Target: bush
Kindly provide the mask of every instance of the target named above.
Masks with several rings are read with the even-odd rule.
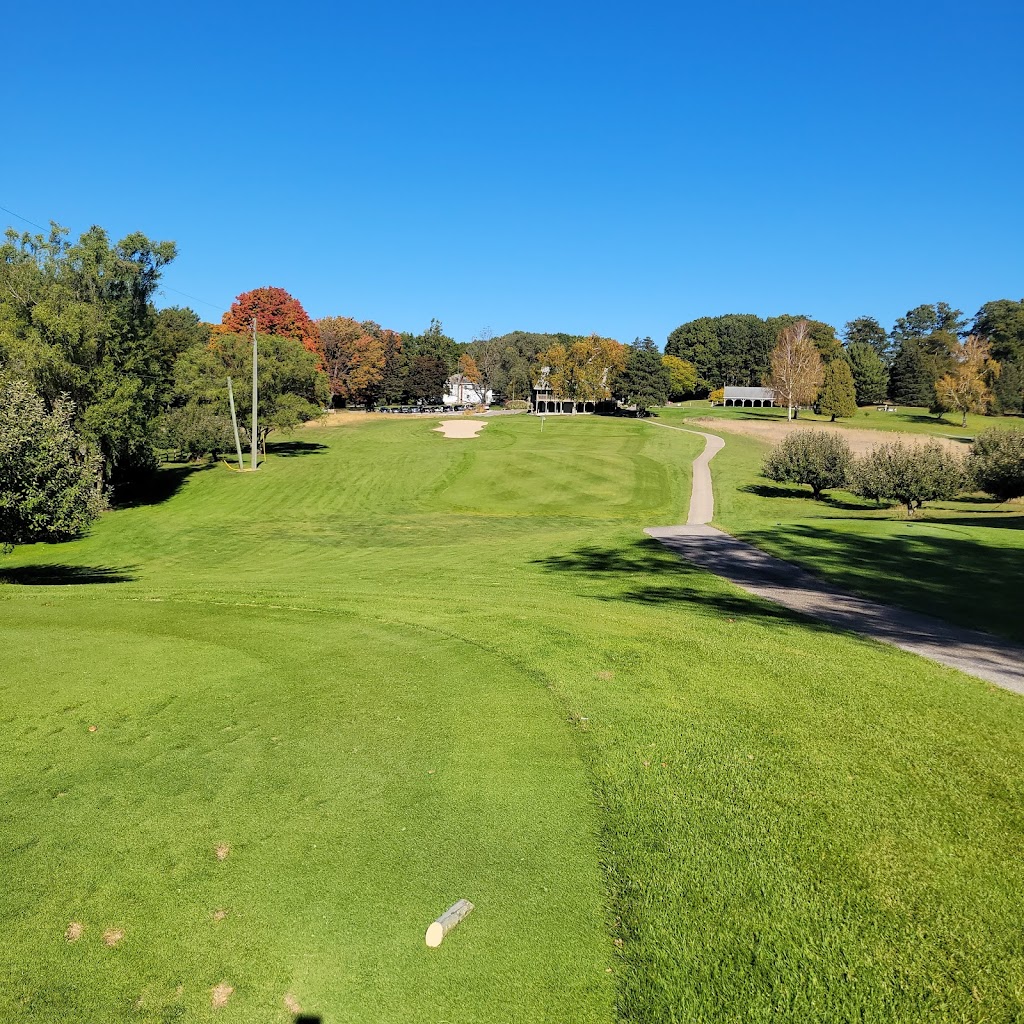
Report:
[[[183,460],[194,460],[210,454],[214,459],[221,451],[231,451],[234,447],[233,433],[229,417],[215,414],[210,407],[196,402],[192,402],[184,406],[170,410],[158,420],[154,431],[156,443],[166,452],[173,453]]]
[[[884,443],[854,463],[851,475],[852,489],[857,493],[876,500],[898,501],[906,506],[910,515],[928,500],[949,500],[964,490],[966,481],[963,460],[954,455],[936,440],[919,445],[907,445],[900,441]]]
[[[979,434],[971,447],[967,462],[967,471],[973,486],[1003,501],[1024,496],[1024,431],[991,429]]]
[[[779,482],[792,482],[809,485],[815,499],[820,498],[824,490],[841,487],[847,483],[853,454],[846,441],[836,433],[819,430],[802,430],[792,434],[770,452],[763,465],[762,472],[766,478]]]
[[[503,408],[507,410],[525,410],[529,408],[529,403],[524,400],[506,400],[503,404]]]

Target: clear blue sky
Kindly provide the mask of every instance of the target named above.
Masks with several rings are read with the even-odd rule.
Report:
[[[915,304],[945,300],[971,314],[987,299],[1024,297],[1024,3],[905,2],[543,3],[414,3],[84,4],[11,5],[5,13],[5,99],[0,204],[44,225],[52,217],[77,233],[96,222],[118,237],[134,229],[178,242],[180,256],[166,274],[161,304],[186,304],[215,320],[238,292],[268,283],[291,290],[313,316],[348,315],[418,332],[435,316],[464,341],[483,328],[597,332],[627,341],[649,334],[660,343],[681,321],[728,312],[805,313],[838,324],[864,313],[887,325]],[[213,303],[190,302],[171,288]]]

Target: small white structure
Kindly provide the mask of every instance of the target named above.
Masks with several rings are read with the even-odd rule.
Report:
[[[725,386],[724,391],[723,405],[727,407],[770,407],[775,405],[775,394],[772,389],[761,387],[739,387]]]
[[[482,390],[481,386],[471,381],[461,374],[458,373],[448,378],[442,400],[444,405],[451,406],[490,405],[493,398],[493,393],[491,389]]]

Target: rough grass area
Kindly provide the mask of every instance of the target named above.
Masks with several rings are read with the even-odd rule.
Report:
[[[2,562],[1,860],[0,1019],[24,1021],[290,1021],[298,1011],[340,1021],[1015,1021],[1024,1011],[1024,952],[1020,944],[1024,701],[971,679],[779,612],[702,573],[692,572],[641,534],[642,527],[679,521],[688,500],[688,466],[701,441],[636,422],[570,418],[497,417],[471,445],[445,442],[427,421],[375,420],[303,435],[274,451],[259,474],[170,469],[148,503],[112,512],[82,542],[20,549]],[[423,946],[426,923],[460,896],[478,907],[438,951]]]

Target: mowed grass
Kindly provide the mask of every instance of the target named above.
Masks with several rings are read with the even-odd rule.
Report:
[[[572,417],[493,419],[476,441],[444,440],[422,421],[383,421],[302,434],[252,476],[215,468],[166,476],[178,489],[161,503],[112,512],[81,542],[21,549],[0,563],[4,658],[0,776],[4,789],[0,958],[0,1018],[31,1021],[290,1020],[286,996],[328,1024],[338,1021],[1015,1021],[1024,1010],[1024,951],[1020,945],[1024,706],[1019,698],[899,652],[826,630],[755,601],[714,577],[691,571],[641,535],[642,527],[681,521],[699,439],[635,422]],[[425,924],[459,896],[478,907],[438,951],[423,947]],[[234,988],[223,1010],[211,1008],[211,991],[222,982]],[[78,942],[64,939],[71,921],[85,925]],[[101,940],[107,928],[125,933],[112,948]]]

